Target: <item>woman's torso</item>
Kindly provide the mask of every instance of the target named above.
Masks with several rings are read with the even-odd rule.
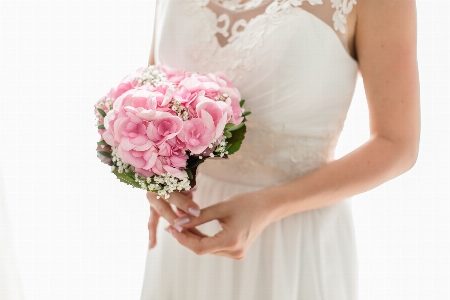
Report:
[[[265,186],[289,181],[308,172],[333,159],[336,143],[343,126],[353,94],[358,70],[358,63],[352,56],[353,42],[355,13],[352,8],[355,3],[350,0],[322,0],[283,0],[264,2],[257,7],[243,12],[235,4],[240,1],[178,0],[165,0],[158,3],[154,53],[156,63],[177,67],[201,73],[221,71],[229,77],[240,91],[242,98],[246,100],[245,108],[253,113],[248,118],[246,136],[241,149],[227,160],[207,161],[199,170],[204,173],[225,180]]]

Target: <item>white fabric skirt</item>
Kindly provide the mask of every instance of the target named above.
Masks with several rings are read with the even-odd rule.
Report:
[[[169,224],[164,219],[160,220],[156,247],[148,251],[141,300],[301,300],[357,300],[357,258],[355,236],[351,208],[351,197],[336,204],[325,208],[291,215],[267,226],[251,247],[242,261],[213,255],[199,256],[181,245],[163,228]],[[194,200],[203,208],[223,200],[235,194],[264,188],[224,181],[199,173],[197,180],[197,189],[194,193]],[[214,221],[197,227],[210,236],[220,230],[218,222]]]

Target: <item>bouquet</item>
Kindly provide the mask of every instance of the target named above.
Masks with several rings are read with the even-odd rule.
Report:
[[[97,147],[97,155],[103,163],[109,164],[119,180],[132,186],[157,193],[157,198],[164,196],[166,200],[171,192],[188,190],[194,187],[197,167],[208,158],[225,158],[239,150],[246,131],[245,121],[250,112],[243,109],[244,100],[240,98],[240,93],[222,72],[200,74],[161,65],[152,65],[145,68],[140,68],[123,79],[117,87],[111,89],[109,93],[97,101],[95,108],[98,132],[101,137]]]

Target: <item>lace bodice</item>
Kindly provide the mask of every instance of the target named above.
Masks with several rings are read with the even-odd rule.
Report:
[[[207,160],[201,167],[199,171],[219,178],[259,185],[277,184],[291,180],[308,172],[334,158],[334,150],[348,111],[356,83],[358,64],[349,54],[346,47],[346,18],[357,1],[349,0],[161,0],[157,8],[157,19],[155,39],[155,62],[198,72],[223,71],[240,90],[242,98],[246,100],[246,108],[253,113],[248,117],[246,137],[240,150],[227,160]]]
[[[322,0],[279,0],[275,1],[267,0],[249,0],[245,1],[239,0],[210,0],[208,1],[200,0],[204,6],[209,8],[218,15],[217,21],[220,25],[216,23],[217,33],[223,36],[226,40],[219,43],[223,46],[227,42],[231,42],[236,39],[252,19],[260,15],[267,15],[272,16],[281,11],[285,11],[297,7],[301,7],[305,10],[310,12],[332,27],[339,32],[338,35],[348,52],[346,31],[347,20],[347,16],[352,10],[354,4],[356,4],[356,0],[329,0],[328,5],[323,5]],[[219,41],[222,38],[218,36]]]

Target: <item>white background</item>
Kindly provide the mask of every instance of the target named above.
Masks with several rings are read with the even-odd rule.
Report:
[[[0,1],[0,170],[1,176],[0,249],[12,251],[0,253],[7,266],[0,264],[0,288],[9,290],[11,299],[37,299],[50,300],[83,299],[139,299],[148,240],[147,235],[148,204],[144,192],[118,183],[107,167],[97,160],[95,150],[98,138],[94,125],[93,104],[123,77],[141,66],[147,66],[153,30],[154,1]],[[405,174],[372,190],[354,197],[353,206],[358,245],[360,277],[360,299],[449,299],[450,269],[449,221],[450,179],[449,149],[450,109],[450,66],[449,62],[450,6],[448,1],[418,0],[418,54],[421,88],[422,129],[419,158],[414,168]],[[365,142],[369,136],[367,104],[360,79],[337,150],[337,159]],[[13,259],[15,259],[19,275],[17,280]]]

